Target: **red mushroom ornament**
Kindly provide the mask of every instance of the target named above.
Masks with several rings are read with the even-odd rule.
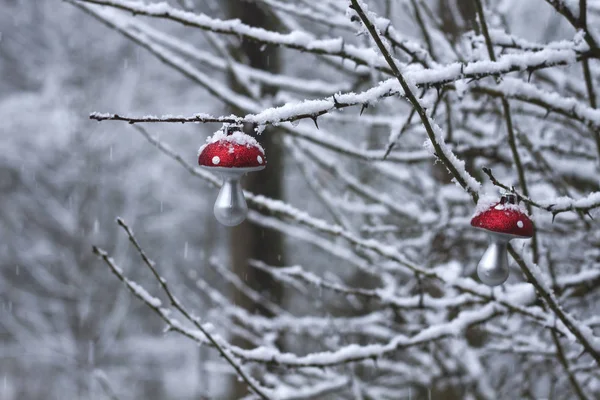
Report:
[[[241,185],[240,180],[247,173],[265,169],[266,161],[264,150],[253,137],[244,133],[239,126],[225,126],[212,136],[208,138],[206,144],[200,147],[198,155],[198,162],[201,167],[217,173],[222,177],[223,183],[214,205],[214,215],[219,222],[227,226],[235,226],[244,221],[248,210]]]
[[[509,193],[502,196],[500,202],[494,204],[477,212],[470,222],[473,227],[486,230],[489,236],[490,244],[477,266],[477,273],[480,280],[488,286],[495,286],[500,285],[506,281],[509,275],[507,251],[508,242],[512,239],[517,238],[525,239],[533,237],[533,223],[522,208],[518,205],[516,195]]]

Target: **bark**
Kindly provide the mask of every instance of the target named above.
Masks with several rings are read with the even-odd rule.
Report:
[[[277,232],[261,228],[246,221],[231,230],[230,239],[231,263],[235,273],[254,289],[265,294],[278,304],[282,299],[282,287],[267,274],[248,267],[247,260],[252,259],[259,259],[270,265],[282,265],[284,261],[284,238]],[[265,148],[268,167],[258,173],[248,174],[243,181],[244,187],[253,192],[275,198],[283,198],[283,147],[277,135],[272,132],[273,128],[269,128],[256,138]],[[279,71],[279,52],[277,48],[241,39],[241,45],[231,51],[235,58],[257,68],[272,72]],[[227,0],[228,18],[238,18],[247,24],[271,30],[277,30],[277,18],[264,10],[256,3],[236,0]],[[234,288],[234,302],[252,312],[268,315],[268,310],[248,299]],[[247,394],[247,386],[233,377],[231,398],[238,399]],[[241,338],[234,338],[234,344],[248,348],[250,344]],[[261,96],[269,96],[275,94],[273,88],[264,87]],[[239,91],[243,91],[242,87],[230,76],[231,87]],[[234,114],[243,115],[242,110],[232,110]],[[252,127],[247,127],[246,133],[253,134]]]

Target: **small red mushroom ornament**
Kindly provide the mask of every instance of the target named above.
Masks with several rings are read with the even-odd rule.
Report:
[[[471,222],[471,226],[484,230],[488,233],[490,244],[477,266],[477,274],[482,283],[492,287],[500,285],[506,281],[509,275],[507,250],[508,242],[514,238],[527,239],[533,236],[534,228],[533,223],[526,213],[524,209],[519,206],[517,196],[511,192],[502,196],[499,202],[494,203],[477,211]]]
[[[264,169],[267,161],[264,150],[255,138],[244,133],[239,126],[225,126],[207,139],[206,143],[200,147],[198,154],[198,162],[201,167],[216,173],[224,180],[214,205],[214,215],[219,222],[227,226],[236,226],[245,220],[248,210],[240,180],[247,173]]]

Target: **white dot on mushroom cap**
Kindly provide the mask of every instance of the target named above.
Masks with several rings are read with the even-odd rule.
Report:
[[[218,165],[220,162],[220,158],[218,156],[214,156],[212,159],[212,163],[215,165]]]
[[[263,160],[261,156],[259,154],[257,157],[257,162],[260,164],[264,163],[263,162]]]
[[[504,206],[500,204],[496,205],[494,208],[497,210],[503,210],[504,208]]]
[[[517,223],[517,225],[519,228],[523,228],[524,225],[522,221],[519,220]]]

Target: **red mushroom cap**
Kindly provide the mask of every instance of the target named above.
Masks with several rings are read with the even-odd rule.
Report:
[[[471,225],[474,227],[498,233],[526,238],[533,237],[533,223],[529,217],[524,213],[518,205],[510,204],[495,203],[487,209],[475,215],[471,221]]]
[[[264,167],[266,160],[264,150],[256,140],[251,136],[240,131],[236,131],[228,135],[221,130],[207,139],[207,143],[199,149],[198,161],[199,165],[209,167],[234,168],[247,168]]]

